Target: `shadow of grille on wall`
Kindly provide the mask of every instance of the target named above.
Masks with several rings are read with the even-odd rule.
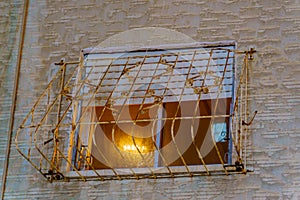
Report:
[[[17,149],[23,157],[49,181],[79,179],[85,180],[94,179],[104,180],[111,179],[131,179],[172,177],[240,173],[247,173],[247,149],[249,133],[247,128],[251,123],[255,115],[249,120],[248,89],[249,68],[255,50],[243,51],[235,50],[235,42],[225,41],[225,42],[159,46],[136,49],[121,48],[85,49],[81,52],[79,62],[60,62],[55,64],[59,69],[36,102],[18,129],[15,140]]]

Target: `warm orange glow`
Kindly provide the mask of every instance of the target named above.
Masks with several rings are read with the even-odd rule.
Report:
[[[137,145],[136,146],[132,144],[125,144],[123,145],[123,149],[124,151],[133,152],[138,152],[137,148],[138,150],[139,148],[139,151],[143,153],[143,152],[147,151],[147,148],[146,147],[142,145],[143,146]]]

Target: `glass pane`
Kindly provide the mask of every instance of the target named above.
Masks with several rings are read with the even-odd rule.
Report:
[[[216,142],[225,142],[226,137],[227,133],[227,129],[226,124],[225,122],[221,123],[214,123],[213,126],[213,132],[214,138]]]

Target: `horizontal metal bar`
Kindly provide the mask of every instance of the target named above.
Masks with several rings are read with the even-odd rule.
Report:
[[[156,178],[182,177],[186,176],[190,177],[190,174],[186,172],[185,166],[168,166],[173,171],[171,175],[166,167],[150,168],[155,172]],[[188,165],[189,169],[190,169],[193,176],[207,176],[206,170],[203,165]],[[207,165],[209,169],[211,175],[225,175],[224,168],[219,164],[217,165]],[[128,169],[115,169],[118,173],[122,179],[137,179]],[[154,178],[149,173],[147,168],[133,168],[134,172],[141,178]],[[102,170],[95,170],[106,180],[117,179],[110,169],[104,169]],[[97,178],[99,177],[91,170],[85,170],[81,173],[87,180]],[[246,172],[239,171],[238,172],[234,166],[225,165],[230,175],[231,174],[243,174]],[[76,173],[71,171],[66,173],[65,172],[65,177],[71,179],[78,179],[81,177]]]
[[[198,119],[209,119],[214,117],[217,118],[223,118],[230,117],[233,115],[218,115],[214,116],[195,116],[177,117],[172,117],[166,118],[168,117],[163,118],[147,119],[140,119],[132,120],[134,119],[128,120],[118,120],[117,123],[132,123],[133,121],[138,122],[150,122],[162,120],[173,120],[173,119],[177,120],[181,120]],[[98,122],[80,122],[80,124],[84,125],[84,124],[88,125],[89,124],[109,124],[116,123],[115,119],[110,121]]]
[[[81,51],[85,54],[90,53],[90,54],[101,53],[120,53],[125,52],[125,53],[129,51],[137,50],[137,49],[141,51],[144,50],[144,51],[153,49],[154,50],[161,50],[165,49],[170,50],[181,49],[200,48],[207,48],[220,47],[233,46],[235,45],[235,41],[231,40],[226,40],[228,41],[208,42],[196,42],[192,43],[172,44],[161,45],[151,46],[145,46],[137,48],[135,47],[119,47],[99,48],[86,48]]]

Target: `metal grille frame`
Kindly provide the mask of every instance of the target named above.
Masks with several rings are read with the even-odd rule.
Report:
[[[133,49],[116,48],[110,49],[85,49],[81,52],[79,62],[68,62],[62,61],[56,64],[60,69],[47,86],[17,130],[15,141],[17,149],[23,157],[47,179],[51,182],[55,180],[95,180],[157,178],[221,174],[242,173],[247,173],[247,160],[249,156],[247,150],[247,140],[249,133],[247,126],[251,125],[256,113],[248,122],[249,116],[248,89],[249,79],[249,71],[255,50],[240,51],[235,49],[235,43],[230,41],[211,43],[199,43],[175,45],[166,45]],[[172,139],[183,166],[171,166],[167,164],[160,167],[150,166],[141,168],[137,167],[100,169],[96,169],[92,162],[91,137],[87,135],[82,135],[82,129],[87,126],[94,131],[96,126],[109,123],[123,123],[127,122],[117,113],[114,121],[101,121],[105,109],[113,111],[116,105],[122,109],[131,102],[140,105],[138,113],[145,111],[145,106],[152,104],[147,110],[167,102],[178,102],[192,100],[198,101],[208,99],[215,99],[215,104],[211,108],[211,116],[205,116],[197,115],[198,103],[195,109],[195,113],[190,116],[177,116],[178,107],[173,117],[167,120],[192,120],[191,134],[194,139],[194,122],[201,118],[211,118],[210,127],[212,127],[215,119],[219,117],[228,117],[230,121],[229,133],[230,143],[230,158],[228,162],[224,162],[214,137],[212,141],[220,161],[220,165],[211,165],[205,163],[199,147],[195,146],[195,141],[191,141],[202,164],[198,165],[187,165],[172,133]],[[232,105],[229,114],[225,113],[219,114],[217,110],[218,100],[227,97],[232,98]],[[100,105],[104,107],[97,120],[83,120],[89,108]],[[132,122],[136,123],[146,121],[156,122],[165,119],[161,116],[147,119],[139,119],[139,113]],[[155,140],[153,140],[156,154],[164,161],[165,160]],[[145,159],[142,151],[134,141],[135,149],[141,159]],[[113,142],[114,147],[121,157],[124,152]],[[110,158],[97,148],[98,153],[106,160]],[[112,130],[112,136],[116,132],[115,126]],[[164,83],[166,87],[157,87]]]

